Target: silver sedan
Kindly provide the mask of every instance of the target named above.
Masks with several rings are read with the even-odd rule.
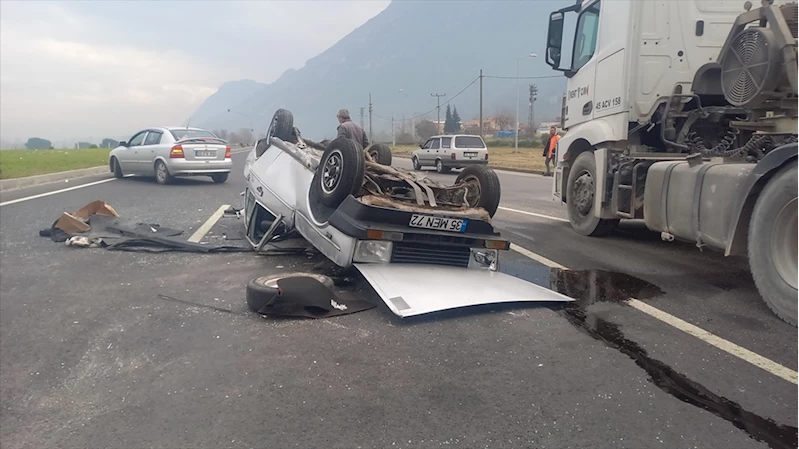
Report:
[[[228,144],[209,131],[197,128],[181,128],[155,127],[143,130],[133,135],[128,142],[120,142],[119,146],[111,151],[109,157],[109,167],[116,177],[120,178],[127,174],[154,176],[159,184],[168,184],[177,176],[210,176],[215,183],[225,183],[232,168],[231,150]]]

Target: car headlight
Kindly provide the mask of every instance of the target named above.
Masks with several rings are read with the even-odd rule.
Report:
[[[390,262],[393,245],[392,241],[368,240],[359,240],[356,244],[355,251],[353,257],[353,262],[372,263],[386,263]]]
[[[494,249],[474,248],[470,248],[470,256],[468,266],[470,268],[477,268],[488,269],[495,272],[498,268],[498,250]]]

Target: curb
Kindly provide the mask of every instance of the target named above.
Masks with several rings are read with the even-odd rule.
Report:
[[[525,169],[510,167],[491,165],[487,165],[493,169],[502,171],[522,173],[531,174],[535,174],[543,176],[545,171],[541,170]],[[410,161],[412,158],[397,156],[396,159],[400,159]]]
[[[23,188],[52,183],[91,176],[106,174],[112,175],[108,165],[102,166],[92,167],[88,168],[33,176],[0,180],[0,192],[4,192],[11,191]],[[236,151],[232,151],[232,154],[244,153],[252,150],[248,148]]]
[[[0,192],[5,192],[19,189],[34,186],[58,182],[67,180],[103,174],[112,175],[108,166],[100,166],[61,172],[25,177],[0,180]]]

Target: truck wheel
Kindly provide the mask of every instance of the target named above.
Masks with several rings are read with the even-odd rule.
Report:
[[[392,163],[392,154],[391,150],[387,145],[381,144],[373,144],[366,150],[375,162],[382,165],[390,166]]]
[[[490,167],[479,165],[466,167],[457,177],[455,184],[464,183],[470,184],[470,188],[467,194],[466,199],[470,207],[482,207],[493,217],[499,206],[501,194],[501,189],[499,180],[495,172]]]
[[[279,291],[277,284],[279,280],[289,277],[310,277],[315,279],[327,287],[333,289],[334,283],[330,277],[311,273],[284,273],[258,277],[251,280],[246,287],[246,298],[249,309],[253,312],[258,313],[263,313],[263,309],[269,304]]]
[[[611,232],[619,224],[619,219],[601,219],[594,216],[594,202],[596,171],[594,154],[590,152],[584,152],[577,157],[569,173],[567,188],[567,207],[569,220],[573,229],[580,234],[588,236],[602,236]]]
[[[343,137],[339,137],[330,142],[323,154],[315,173],[311,188],[317,189],[321,202],[328,207],[337,208],[349,194],[356,195],[360,190],[363,184],[365,165],[363,150],[359,144],[353,140]]]
[[[797,164],[795,160],[778,172],[767,184],[757,200],[751,218],[748,239],[748,255],[751,272],[758,290],[768,307],[781,319],[795,326],[797,324]]]
[[[266,139],[266,148],[271,144],[271,138],[276,137],[284,141],[289,141],[291,140],[294,128],[293,123],[293,114],[289,111],[285,109],[278,109],[273,116],[268,129]]]

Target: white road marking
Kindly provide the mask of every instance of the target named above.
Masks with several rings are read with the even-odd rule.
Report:
[[[717,348],[789,382],[797,384],[797,372],[780,364],[698,327],[670,314],[634,298],[629,298],[627,302],[631,307],[675,328],[695,337]],[[569,268],[517,245],[511,244],[510,249],[529,258],[552,268],[567,269]]]
[[[526,211],[499,206],[498,209],[510,212],[527,215],[550,220],[564,222],[569,222],[569,220],[557,217]]]
[[[797,385],[797,372],[781,365],[769,359],[717,336],[677,317],[631,297],[627,302],[632,307],[652,317],[657,319],[698,338],[724,351],[748,362],[777,376]]]
[[[230,205],[222,205],[210,216],[208,220],[196,230],[188,240],[190,242],[196,243],[200,242],[207,233],[216,223],[223,215],[226,209],[230,208]]]
[[[567,270],[568,268],[553,261],[545,257],[528,250],[515,244],[511,243],[510,249],[519,253],[529,258],[549,267]]]
[[[52,191],[30,196],[8,201],[4,202],[0,202],[0,207],[18,203],[35,199],[49,196],[74,190],[114,181],[118,178],[110,178],[80,185],[58,190]],[[125,175],[125,177],[134,176],[132,175]]]

